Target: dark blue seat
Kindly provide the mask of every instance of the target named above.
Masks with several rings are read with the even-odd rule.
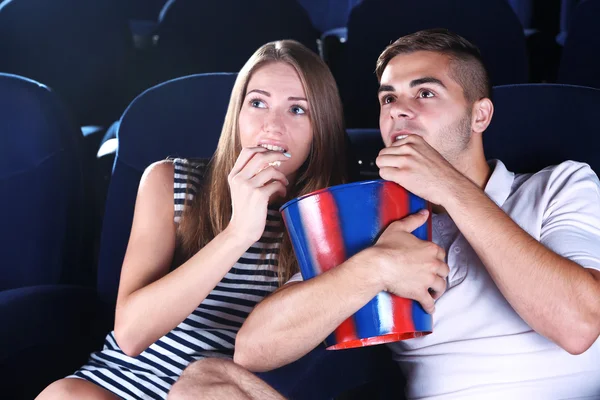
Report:
[[[0,229],[2,261],[0,265],[0,291],[27,286],[77,281],[75,275],[83,269],[79,264],[81,255],[84,199],[83,176],[81,161],[81,133],[55,93],[47,87],[26,78],[0,73],[0,194]]]
[[[297,0],[307,11],[315,27],[322,33],[338,28],[345,27],[347,23],[348,17],[352,9],[363,0]]]
[[[207,74],[187,77],[170,81],[147,90],[133,101],[122,116],[117,133],[119,144],[107,198],[102,231],[98,271],[98,293],[109,308],[114,309],[122,264],[129,237],[138,185],[144,170],[154,162],[172,156],[192,158],[210,158],[216,148],[236,74]]]
[[[117,119],[129,101],[127,90],[127,73],[133,50],[132,38],[122,4],[117,0],[97,0],[91,1],[69,0],[5,0],[0,7],[0,72],[13,73],[39,81],[55,90],[73,111],[79,125],[105,125]]]
[[[564,46],[567,37],[569,33],[573,18],[577,8],[579,4],[586,0],[560,0],[559,19],[559,32],[556,38],[557,43],[561,46]]]
[[[534,0],[507,0],[513,10],[519,19],[524,29],[530,29],[532,24],[533,14]]]
[[[236,74],[213,74],[188,77],[165,83],[148,90],[136,98],[122,116],[118,130],[119,147],[110,184],[103,224],[96,291],[77,286],[54,285],[33,287],[24,292],[0,291],[0,324],[11,327],[4,332],[7,337],[0,349],[0,373],[0,384],[3,396],[10,392],[10,399],[31,399],[49,383],[73,372],[87,361],[90,352],[101,348],[103,338],[112,328],[115,305],[121,267],[129,236],[138,184],[145,168],[153,162],[171,156],[204,158],[212,156],[218,140]],[[16,94],[6,91],[15,106],[3,105],[1,113],[16,113],[18,109],[26,110],[24,102],[15,102]],[[15,213],[15,197],[7,198],[3,209],[16,214],[9,221],[22,219],[19,212]],[[16,164],[14,158],[0,158],[0,166]],[[9,324],[16,314],[27,323]],[[32,230],[40,228],[32,223],[25,226]],[[45,130],[38,129],[43,144]],[[48,104],[30,101],[35,107]],[[46,360],[58,359],[51,362],[40,362],[36,357]],[[56,218],[63,217],[56,208]],[[31,246],[32,241],[22,241],[26,245]],[[64,195],[61,191],[55,191],[56,196]],[[32,118],[23,111],[18,114]],[[13,370],[13,366],[22,366],[17,370]],[[27,364],[37,364],[33,369]],[[26,193],[22,205],[28,198]],[[65,172],[65,180],[70,176]],[[35,188],[42,185],[36,182]]]
[[[386,46],[400,37],[420,30],[432,28],[446,28],[468,39],[480,48],[484,61],[488,67],[493,85],[528,82],[528,66],[524,33],[517,17],[506,0],[462,0],[458,1],[436,0],[413,1],[409,0],[368,0],[353,8],[348,24],[348,39],[346,45],[346,71],[337,77],[345,108],[347,125],[351,128],[374,128],[378,123],[377,79],[374,73],[377,58]]]
[[[562,58],[559,71],[558,82],[567,84],[580,85],[600,88],[600,28],[598,24],[600,17],[600,1],[596,0],[586,0],[577,6],[570,22],[563,51]]]
[[[126,10],[126,14],[129,19],[134,20],[138,20],[157,21],[161,10],[164,6],[167,0],[124,0]]]
[[[0,291],[0,374],[1,395],[3,399],[20,400],[30,400],[35,398],[48,384],[69,374],[86,361],[92,348],[100,348],[102,339],[94,325],[97,317],[96,294],[94,288],[71,285],[39,285],[15,289]]]
[[[588,163],[596,173],[600,173],[600,136],[598,130],[597,114],[600,107],[600,90],[577,86],[549,84],[530,84],[526,85],[511,85],[495,87],[493,92],[495,109],[491,124],[484,134],[483,140],[487,158],[501,159],[510,170],[517,172],[535,172],[549,165],[554,165],[569,159]]]
[[[267,42],[284,39],[294,39],[316,51],[319,34],[312,24],[305,10],[294,0],[265,0],[245,1],[231,0],[209,1],[185,0],[171,0],[165,6],[159,20],[157,54],[155,65],[158,75],[156,82],[196,73],[217,72],[238,72],[255,50]]]
[[[103,223],[97,285],[97,290],[76,286],[52,285],[29,287],[20,292],[10,291],[0,292],[0,325],[4,326],[0,352],[0,386],[3,396],[13,399],[32,399],[48,384],[73,372],[87,361],[90,352],[101,348],[103,338],[112,328],[120,271],[129,235],[138,184],[144,169],[153,162],[171,156],[210,157],[215,150],[236,74],[216,74],[179,79],[148,90],[133,101],[122,117],[117,135],[120,143],[109,191]],[[47,124],[67,134],[69,126],[52,114],[55,105],[48,100],[56,100],[47,88],[26,81],[29,91],[43,92],[34,98],[26,92],[19,95],[0,78],[1,107],[0,132],[4,133],[18,115],[20,124],[29,129],[22,135],[0,135],[0,152],[7,151],[6,157],[0,157],[0,178],[8,167],[18,170],[30,163],[52,172],[52,157],[27,159],[21,150],[30,147],[35,150],[50,146],[61,156],[60,140],[50,140],[52,134],[42,125]],[[3,197],[3,223],[0,227],[13,230],[2,233],[4,260],[2,266],[15,271],[12,276],[17,277],[16,262],[38,247],[40,253],[47,248],[55,253],[63,249],[62,232],[53,232],[55,237],[46,238],[46,242],[20,239],[24,237],[39,239],[46,227],[31,221],[22,225],[24,217],[38,211],[31,206],[38,203],[48,221],[66,221],[65,209],[69,203],[49,197],[44,204],[42,194],[24,191],[48,187],[43,183],[27,177],[18,186],[7,187],[6,193],[18,193],[18,196]],[[48,254],[45,260],[37,260],[36,267],[58,276],[53,254]],[[31,268],[25,276],[31,284],[60,283],[56,278],[50,281],[34,281],[35,273]],[[74,169],[63,168],[60,172],[63,180],[73,180]],[[68,190],[55,190],[61,186],[55,185],[51,195],[60,199],[68,194]],[[45,177],[50,183],[59,181],[49,174]],[[15,246],[14,257],[8,246]],[[78,199],[77,204],[84,205],[84,200]],[[26,135],[29,131],[32,140],[28,141]]]
[[[81,165],[81,132],[55,93],[47,87],[26,78],[0,73],[0,194],[0,255],[0,372],[0,385],[1,397],[9,399],[31,399],[43,388],[44,378],[70,358],[68,354],[60,354],[55,344],[64,342],[65,348],[78,348],[78,341],[68,334],[84,328],[83,316],[92,312],[94,308],[80,309],[87,299],[93,298],[93,291],[90,287],[58,285],[68,283],[81,283],[91,273],[82,262],[84,215],[83,171]],[[84,333],[78,336],[85,339],[88,334]]]

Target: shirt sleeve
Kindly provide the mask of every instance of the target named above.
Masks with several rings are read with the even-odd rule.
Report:
[[[577,263],[586,268],[600,270],[600,182],[598,177],[588,165],[569,161],[558,166],[550,177],[546,188],[549,198],[543,215],[540,242],[556,253]]]

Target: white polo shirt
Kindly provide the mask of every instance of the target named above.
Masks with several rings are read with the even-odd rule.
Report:
[[[447,290],[436,303],[433,333],[425,337],[389,344],[407,379],[407,398],[412,399],[498,399],[507,400],[600,399],[600,339],[586,353],[576,356],[571,355],[549,340],[533,331],[519,316],[504,298],[469,244],[448,215],[434,215],[433,220],[433,241],[446,250],[450,269]],[[529,234],[553,251],[585,267],[600,270],[600,182],[588,165],[569,161],[534,174],[516,175],[508,171],[501,161],[491,161],[493,172],[485,188],[486,194]]]
[[[574,356],[531,329],[505,300],[474,251],[448,215],[433,215],[433,241],[446,250],[450,269],[447,292],[436,302],[433,333],[427,336],[395,343],[389,345],[407,380],[407,398],[412,399],[544,400],[565,399],[600,399],[600,339],[584,354]],[[486,194],[529,234],[553,251],[585,267],[600,270],[600,181],[588,165],[569,161],[543,170],[535,174],[517,175],[508,171],[502,162],[496,160],[489,162],[493,172],[485,188]],[[302,279],[298,273],[289,281],[298,281]]]

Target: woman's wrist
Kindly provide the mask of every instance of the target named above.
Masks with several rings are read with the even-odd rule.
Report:
[[[222,236],[224,240],[228,243],[230,243],[237,248],[242,249],[242,247],[244,252],[255,242],[246,235],[228,225],[218,236]]]

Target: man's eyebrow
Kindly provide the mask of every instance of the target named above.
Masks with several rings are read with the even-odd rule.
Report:
[[[425,77],[417,79],[416,79],[410,82],[410,87],[412,88],[425,84],[432,84],[440,86],[445,89],[447,89],[446,87],[441,80],[438,79],[433,77]]]
[[[395,92],[395,88],[393,86],[389,85],[381,85],[378,90],[378,93],[385,92]]]
[[[267,92],[263,90],[257,89],[256,89],[249,91],[246,95],[246,96],[250,94],[251,93],[255,92],[267,96],[265,97],[269,97],[271,96],[270,93]]]

